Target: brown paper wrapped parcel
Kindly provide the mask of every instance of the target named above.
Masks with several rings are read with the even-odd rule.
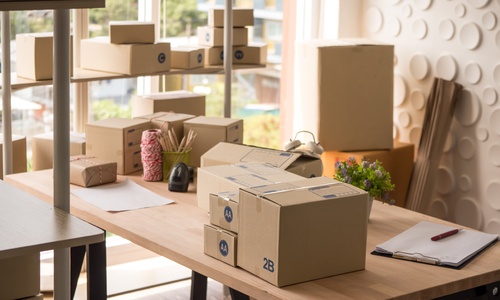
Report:
[[[90,156],[72,156],[70,159],[70,183],[73,184],[85,187],[89,187],[108,183],[115,182],[117,178],[117,162],[109,162],[100,160]]]

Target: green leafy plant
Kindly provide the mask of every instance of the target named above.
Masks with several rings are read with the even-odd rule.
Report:
[[[334,179],[353,185],[368,192],[370,196],[383,202],[383,203],[394,204],[394,200],[390,198],[390,191],[394,190],[395,186],[391,181],[390,173],[385,170],[380,161],[371,162],[364,160],[358,163],[354,157],[350,157],[347,161],[338,161],[335,165],[335,170]]]

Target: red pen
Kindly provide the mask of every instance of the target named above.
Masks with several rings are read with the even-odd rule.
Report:
[[[459,228],[461,229],[454,229],[437,235],[432,237],[431,240],[433,241],[437,241],[444,238],[448,237],[457,233],[463,229]]]

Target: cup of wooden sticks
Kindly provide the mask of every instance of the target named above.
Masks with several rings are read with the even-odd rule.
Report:
[[[164,182],[168,182],[170,175],[171,171],[176,164],[182,162],[189,166],[190,163],[190,157],[192,146],[196,136],[196,133],[192,130],[189,131],[187,135],[184,136],[180,142],[179,141],[175,133],[171,128],[167,132],[163,132],[157,136],[163,151],[162,154],[163,180]]]

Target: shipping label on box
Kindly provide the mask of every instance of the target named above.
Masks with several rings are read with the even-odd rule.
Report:
[[[233,8],[233,14],[232,19],[233,27],[237,27],[254,26],[254,13],[253,9],[241,8]],[[224,9],[220,8],[214,8],[209,10],[207,24],[212,27],[224,27]]]
[[[219,227],[213,225],[205,224],[204,229],[204,253],[220,260],[232,266],[236,266],[237,258],[237,234],[225,230]]]
[[[52,132],[34,135],[32,141],[32,169],[35,171],[53,168],[54,154],[54,133]],[[72,132],[70,134],[70,156],[82,155],[86,153],[86,141],[85,134]]]
[[[115,182],[117,178],[117,162],[107,162],[88,156],[72,156],[70,159],[70,183],[85,187],[89,187]]]
[[[252,188],[241,188],[239,205],[240,219],[238,241],[237,265],[242,268],[279,287],[354,271],[365,269],[366,252],[368,193],[353,186],[324,177],[318,177],[295,182]]]
[[[222,28],[205,26],[201,26],[197,28],[198,44],[200,45],[213,47],[224,46],[224,29]],[[248,28],[233,28],[232,33],[232,46],[242,46],[248,44]]]
[[[192,129],[196,135],[192,148],[191,157],[191,164],[196,167],[200,167],[200,160],[202,155],[218,143],[221,142],[226,141],[234,143],[242,143],[243,139],[243,120],[241,119],[198,116],[184,122],[184,132],[188,132]]]
[[[238,232],[239,217],[238,210],[239,196],[239,192],[237,189],[236,191],[232,191],[216,193],[211,193],[209,196],[209,202],[210,223],[218,226],[222,228],[236,233]]]
[[[142,132],[151,128],[149,120],[139,119],[111,118],[93,122],[86,125],[86,155],[93,156],[104,161],[117,162],[117,174],[122,175],[128,174],[142,169],[141,158],[141,151],[140,144],[142,136]]]
[[[184,135],[184,130],[183,132],[184,127],[183,122],[187,120],[191,119],[195,117],[194,115],[183,114],[179,114],[171,112],[160,112],[152,114],[143,116],[139,116],[135,118],[149,120],[151,123],[151,129],[159,129],[163,132],[167,133],[169,130],[173,130],[178,139],[180,143]]]
[[[13,173],[21,173],[27,171],[27,150],[26,137],[18,135],[12,134],[11,141],[12,139],[12,156],[13,162],[12,166],[13,170]],[[3,134],[0,133],[0,170],[3,170]],[[0,180],[3,179],[3,172],[0,172]]]
[[[109,28],[110,42],[116,44],[151,44],[155,43],[155,28],[153,22],[137,21],[109,21]]]
[[[81,39],[81,68],[99,71],[131,75],[145,75],[170,71],[170,43],[140,44],[111,44],[108,37],[95,37],[97,38]]]
[[[204,48],[198,47],[180,46],[171,49],[171,69],[192,69],[199,68],[204,66],[204,58],[205,52]]]
[[[304,125],[308,124],[306,130],[313,132],[326,151],[355,151],[391,149],[393,141],[393,118],[394,46],[363,40],[311,40],[298,43],[297,48],[297,57],[302,57],[298,66],[300,83],[298,94],[302,102],[296,106],[295,111],[299,113]],[[372,119],[376,111],[376,121],[367,121]]]
[[[286,171],[264,163],[239,163],[241,164],[221,165],[198,168],[197,179],[197,202],[199,207],[207,211],[210,209],[209,200],[210,194],[236,190],[242,187],[250,187],[268,185],[275,183],[294,181],[303,179],[303,177]]]
[[[143,95],[137,95],[132,98],[132,116],[135,117],[161,112],[170,112],[201,116],[205,115],[206,99],[205,95],[182,90],[177,91],[172,91]]]

